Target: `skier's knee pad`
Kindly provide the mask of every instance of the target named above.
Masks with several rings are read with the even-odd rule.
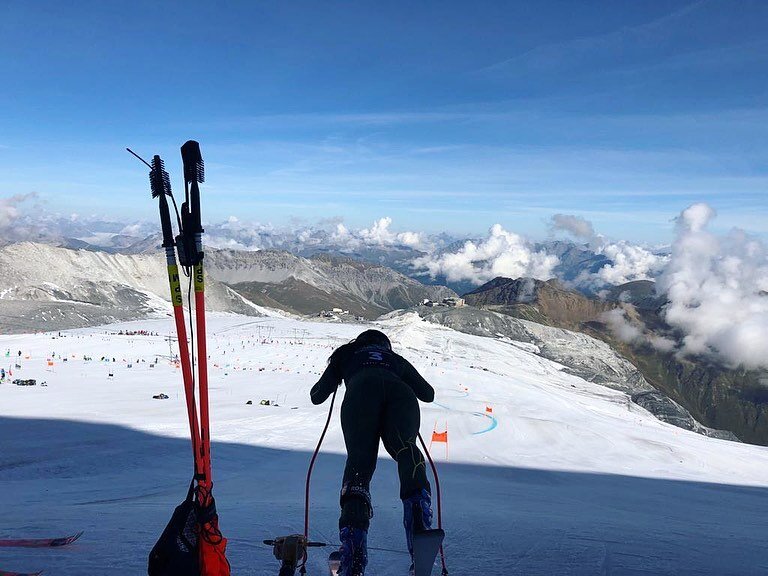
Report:
[[[340,498],[340,504],[342,509],[341,516],[339,523],[340,528],[346,526],[360,528],[367,530],[373,513],[372,503],[369,491],[367,487],[359,484],[349,483],[345,483],[342,488]]]

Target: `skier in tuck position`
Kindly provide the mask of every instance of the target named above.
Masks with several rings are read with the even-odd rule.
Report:
[[[310,392],[312,402],[316,405],[323,403],[344,380],[346,391],[341,410],[341,421],[347,453],[340,498],[341,512],[339,524],[341,546],[339,576],[363,576],[367,560],[367,533],[373,512],[369,486],[375,469],[380,438],[387,451],[397,463],[400,482],[400,494],[404,507],[404,523],[409,553],[413,559],[412,539],[414,532],[431,528],[432,513],[430,485],[427,478],[424,457],[416,444],[420,421],[419,401],[433,402],[434,389],[407,360],[393,352],[388,337],[378,330],[366,330],[352,341],[337,348],[330,356],[326,370]]]

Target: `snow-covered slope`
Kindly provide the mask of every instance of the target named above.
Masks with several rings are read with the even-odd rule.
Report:
[[[452,308],[439,308],[417,307],[416,312],[427,320],[465,333],[493,338],[507,338],[541,356],[562,365],[571,374],[628,394],[635,403],[648,409],[662,421],[709,436],[738,441],[737,436],[730,431],[708,428],[693,418],[690,412],[647,382],[640,370],[602,341],[585,334],[535,323],[495,312],[468,307]]]
[[[392,337],[397,351],[413,362],[437,390],[435,403],[422,405],[422,435],[429,444],[432,431],[448,431],[449,444],[432,443],[432,453],[440,469],[448,567],[453,574],[676,574],[685,575],[760,574],[768,570],[768,549],[761,531],[768,503],[768,449],[709,438],[668,425],[627,401],[627,395],[564,372],[563,366],[534,354],[529,345],[459,333],[408,313],[377,324]],[[47,386],[0,385],[0,480],[5,491],[0,536],[35,536],[85,529],[83,539],[65,550],[0,550],[0,569],[45,569],[49,575],[145,574],[146,555],[187,488],[191,461],[179,370],[167,359],[170,318],[70,331],[63,334],[0,336],[0,358],[5,368],[20,364],[13,377],[43,380]],[[302,530],[305,469],[330,406],[312,407],[307,394],[333,348],[369,326],[324,324],[287,319],[210,315],[209,332],[214,474],[218,507],[235,575],[276,575],[277,563],[261,539]],[[394,467],[383,451],[372,489],[376,510],[370,534],[370,575],[395,576],[407,572]],[[310,536],[334,543],[344,448],[337,415],[343,390],[313,477]],[[309,575],[324,575],[323,551],[313,550],[307,565]],[[150,331],[155,336],[117,335],[119,329]],[[258,405],[262,398],[277,402],[277,406]],[[169,400],[151,399],[163,391]]]

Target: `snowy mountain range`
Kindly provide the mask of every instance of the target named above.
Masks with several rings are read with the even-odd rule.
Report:
[[[164,314],[169,311],[168,285],[164,255],[156,250],[151,254],[122,254],[91,250],[75,250],[44,244],[24,242],[6,246],[0,250],[0,268],[4,271],[0,279],[0,333],[71,328]],[[456,294],[443,287],[425,286],[385,267],[346,260],[323,258],[306,259],[284,252],[263,251],[246,252],[208,250],[206,256],[206,305],[210,310],[251,315],[260,315],[259,304],[303,314],[313,314],[338,307],[354,315],[373,317],[397,308],[412,306],[426,298],[439,299]]]
[[[242,251],[281,251],[308,258],[318,255],[347,258],[388,267],[423,283],[446,286],[458,293],[467,292],[498,275],[528,276],[545,279],[554,277],[589,293],[596,293],[607,284],[619,284],[632,280],[653,278],[666,253],[623,243],[611,243],[599,236],[577,237],[575,241],[553,240],[534,243],[494,225],[487,237],[459,237],[444,233],[431,234],[391,231],[391,218],[380,218],[368,228],[349,229],[339,221],[281,227],[264,224],[243,222],[232,216],[228,221],[204,223],[206,247]],[[52,216],[43,214],[19,215],[11,225],[0,228],[0,245],[27,240],[70,248],[128,254],[152,253],[161,242],[156,222],[125,223],[89,218]]]
[[[98,325],[121,320],[163,315],[170,311],[165,257],[158,253],[151,255],[127,255],[85,250],[72,250],[44,244],[24,242],[0,248],[0,269],[4,270],[0,278],[0,331],[6,333],[64,329],[80,326]],[[225,285],[212,278],[207,285],[206,304],[213,311],[224,311],[258,316],[259,310]]]
[[[323,255],[305,258],[285,252],[267,251],[252,252],[225,250],[212,250],[206,257],[206,265],[212,276],[229,285],[253,302],[261,305],[277,307],[303,314],[312,314],[324,309],[341,308],[353,314],[373,319],[388,311],[414,306],[425,299],[441,301],[445,297],[457,296],[451,289],[440,286],[426,286],[387,267],[346,258]]]
[[[465,294],[468,305],[526,320],[542,326],[582,333],[601,340],[621,354],[605,364],[612,371],[621,375],[626,357],[640,370],[613,380],[583,366],[591,362],[589,353],[567,355],[564,347],[551,356],[579,374],[624,384],[622,389],[661,418],[689,429],[714,434],[710,429],[730,430],[743,440],[768,444],[768,429],[761,385],[763,372],[735,370],[705,359],[679,359],[670,348],[677,337],[659,313],[667,300],[655,293],[652,281],[636,281],[602,290],[600,299],[567,288],[558,281],[497,278]],[[153,235],[134,245],[138,254],[126,254],[89,248],[76,250],[35,243],[16,243],[0,249],[0,264],[6,272],[0,280],[0,331],[7,333],[62,329],[167,314],[169,310],[164,261],[156,245],[159,239]],[[426,299],[438,302],[457,293],[444,286],[425,285],[386,266],[335,255],[323,249],[308,258],[283,251],[261,250],[206,249],[207,303],[209,310],[259,316],[267,307],[301,315],[316,315],[322,311],[341,310],[353,317],[372,319],[391,311],[411,308]],[[604,257],[570,243],[554,243],[563,275],[580,276],[572,270],[606,266]],[[555,333],[534,339],[529,328],[524,339],[548,351],[564,340]],[[515,335],[520,329],[508,327],[484,335]],[[472,333],[471,323],[460,321],[453,326]],[[109,236],[109,243],[120,244],[118,236]],[[404,247],[391,252],[403,258]],[[622,336],[629,331],[634,343]]]

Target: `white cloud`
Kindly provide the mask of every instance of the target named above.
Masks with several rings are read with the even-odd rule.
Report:
[[[358,232],[360,236],[367,245],[374,245],[385,246],[398,244],[413,247],[420,245],[422,236],[418,233],[412,232],[392,233],[389,228],[393,220],[389,217],[384,217],[376,221],[370,229],[363,229]]]
[[[331,236],[331,241],[336,244],[353,249],[361,245],[361,240],[353,236],[347,227],[342,223],[337,223],[335,229],[335,230]]]
[[[677,220],[679,230],[681,226],[686,228],[691,232],[697,233],[703,231],[711,220],[715,218],[716,214],[715,210],[705,203],[697,203],[689,207],[681,213]]]
[[[668,353],[673,351],[677,345],[673,339],[648,333],[649,334],[645,334],[646,341],[654,348],[662,352]]]
[[[644,247],[624,241],[612,242],[601,235],[596,233],[591,222],[579,216],[560,214],[556,214],[550,220],[549,227],[552,232],[565,232],[578,239],[585,241],[595,253],[604,255],[613,262],[605,265],[594,274],[586,271],[579,275],[575,282],[576,285],[598,288],[607,284],[612,285],[618,285],[637,280],[650,280],[660,273],[668,260],[667,256],[659,255]]]
[[[0,199],[0,228],[6,227],[12,223],[18,216],[18,212],[17,208],[12,204]]]
[[[615,336],[622,341],[629,343],[636,342],[642,340],[643,332],[640,328],[630,323],[623,308],[616,308],[606,312],[601,315],[601,319],[608,325]]]
[[[631,321],[624,308],[615,308],[600,315],[601,320],[607,324],[616,338],[624,342],[639,344],[647,344],[660,351],[665,352],[670,352],[674,349],[676,345],[674,341],[668,338],[656,335],[648,331],[642,321],[638,317]]]
[[[397,237],[399,242],[404,245],[415,249],[419,249],[423,244],[422,234],[414,232],[404,232],[398,234]]]
[[[227,249],[245,251],[258,251],[261,249],[257,246],[244,244],[233,238],[227,238],[220,236],[207,236],[204,241],[206,246],[217,249]]]
[[[121,235],[138,236],[142,233],[142,229],[146,226],[141,223],[136,223],[134,224],[124,226],[120,232]]]
[[[279,249],[293,251],[322,246],[344,250],[355,250],[365,247],[407,247],[418,250],[423,250],[431,244],[422,233],[412,232],[395,232],[391,230],[392,219],[388,217],[377,219],[369,228],[357,229],[350,229],[337,218],[323,220],[316,224],[297,223],[286,227],[276,227],[270,224],[262,224],[243,221],[231,215],[225,222],[205,223],[206,237],[205,244],[215,247],[252,250],[267,249]]]
[[[578,216],[561,214],[555,214],[551,219],[549,226],[552,232],[563,231],[568,233],[579,239],[585,240],[591,244],[598,238],[591,223],[582,217]]]
[[[20,214],[18,206],[27,200],[36,197],[36,193],[31,193],[27,194],[20,194],[4,198],[0,198],[0,229],[10,226],[16,221]]]
[[[253,223],[244,221],[235,216],[229,216],[225,221],[214,223],[204,223],[205,232],[204,241],[206,245],[216,248],[221,248],[241,250],[258,250],[273,247],[269,240],[276,231],[270,224]],[[294,238],[295,236],[286,232],[284,236]]]
[[[336,224],[335,231],[331,236],[331,240],[342,247],[353,249],[363,246],[379,247],[398,246],[404,246],[420,250],[426,248],[426,241],[423,234],[409,231],[397,233],[391,231],[390,226],[393,220],[389,217],[382,217],[374,222],[370,228],[365,228],[353,231],[340,222]]]
[[[669,302],[664,311],[666,321],[684,334],[681,353],[686,354],[715,354],[730,365],[742,365],[749,368],[768,367],[768,251],[760,241],[737,229],[732,230],[727,236],[719,237],[708,231],[707,226],[716,215],[714,210],[706,204],[696,204],[683,211],[677,219],[677,237],[672,248],[671,259],[657,282],[658,289],[667,296]]]
[[[367,244],[380,245],[386,245],[394,243],[394,234],[388,229],[392,221],[390,217],[383,217],[376,221],[370,229],[362,229],[359,231],[359,235]]]
[[[429,255],[416,259],[413,264],[418,269],[424,269],[432,276],[445,275],[448,281],[468,280],[476,284],[481,284],[499,276],[514,278],[529,277],[545,280],[554,277],[552,270],[558,263],[557,257],[538,251],[534,251],[525,239],[503,229],[501,225],[497,224],[490,229],[488,238],[478,243],[468,241],[457,252],[438,255]]]
[[[309,229],[302,229],[297,232],[296,237],[299,242],[304,245],[310,245],[317,244],[317,239],[313,235],[313,231]]]
[[[598,250],[613,262],[604,266],[596,274],[598,279],[607,284],[618,285],[637,280],[645,280],[652,279],[661,272],[670,257],[657,255],[642,247],[623,241],[615,243],[605,244]]]

